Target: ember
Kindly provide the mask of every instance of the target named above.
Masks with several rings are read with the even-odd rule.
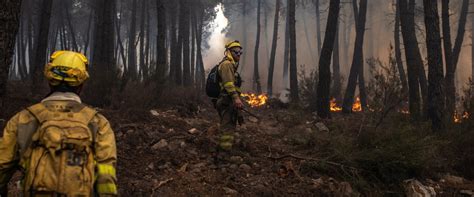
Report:
[[[265,105],[268,98],[268,96],[264,94],[257,95],[257,94],[252,93],[246,94],[248,93],[242,93],[241,95],[251,107],[257,107]]]
[[[331,98],[330,103],[330,111],[335,112],[337,112],[342,111],[342,107],[338,106],[335,98]],[[352,107],[352,111],[354,112],[358,112],[362,111],[362,107],[361,105],[360,98],[358,97],[356,97],[356,99]]]

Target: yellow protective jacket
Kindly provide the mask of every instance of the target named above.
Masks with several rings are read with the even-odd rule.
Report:
[[[234,61],[232,57],[228,55],[228,56],[224,58],[222,62],[219,65],[218,69],[219,75],[221,79],[220,85],[223,93],[229,95],[234,99],[238,98],[239,97],[241,92],[240,87],[239,88],[241,82],[238,81],[240,76],[238,75],[237,71],[238,63]]]
[[[20,169],[24,172],[28,172],[29,163],[24,161],[29,159],[24,152],[32,152],[32,137],[36,130],[40,125],[37,117],[30,111],[25,109],[17,114],[9,120],[3,132],[3,137],[0,138],[0,193],[7,190],[7,185],[16,169]],[[112,196],[117,195],[117,184],[115,168],[117,157],[114,133],[107,119],[90,108],[87,108],[95,113],[90,113],[92,118],[89,122],[88,126],[95,135],[92,145],[93,153],[93,160],[90,164],[94,165],[95,171],[88,176],[93,176],[93,183],[88,190],[93,191],[101,196]],[[59,104],[55,106],[64,106],[61,104],[78,105],[83,106],[79,97],[73,93],[65,93],[57,92],[40,102],[43,103],[54,102]],[[34,193],[24,182],[30,182],[23,180],[23,192],[25,196],[41,196]],[[55,171],[58,167],[46,167],[39,164],[37,165],[45,171],[49,169]],[[53,182],[62,183],[58,177],[50,177]],[[65,182],[70,181],[67,177]],[[39,172],[43,174],[48,172]]]

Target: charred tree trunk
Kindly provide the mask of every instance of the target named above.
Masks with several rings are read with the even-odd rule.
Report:
[[[76,39],[76,37],[73,25],[72,26],[72,22],[70,10],[70,6],[72,6],[70,1],[60,1],[63,3],[64,11],[66,16],[67,24],[68,22],[69,33],[71,37],[72,45],[72,49],[75,51],[79,51],[79,48]]]
[[[169,10],[170,14],[170,18],[169,19],[171,24],[170,25],[170,71],[169,76],[170,74],[170,80],[175,84],[176,78],[178,59],[178,54],[181,52],[178,50],[177,41],[177,28],[178,8],[178,3],[177,1],[173,1],[172,3],[171,1],[171,9]]]
[[[456,107],[456,95],[455,76],[457,64],[464,36],[466,20],[468,11],[469,1],[467,0],[463,0],[456,39],[455,40],[455,44],[453,49],[452,47],[450,30],[449,9],[449,0],[442,0],[442,17],[443,39],[443,43],[445,56],[446,74],[445,78],[446,98],[446,107],[447,121],[452,121],[451,117],[453,117]]]
[[[341,96],[341,77],[340,68],[339,49],[339,33],[340,29],[339,18],[338,18],[336,26],[336,33],[334,43],[334,50],[332,55],[333,57],[333,78],[334,76],[333,83],[334,81],[333,89],[331,93],[331,97],[336,98],[336,100],[340,100]]]
[[[191,44],[191,51],[190,56],[191,54],[191,59],[190,63],[191,69],[190,75],[191,79],[191,84],[196,85],[195,77],[196,73],[196,52],[195,54],[196,48],[196,37],[195,26],[196,20],[195,16],[193,16],[194,11],[190,11],[190,18]]]
[[[42,75],[43,67],[46,62],[46,55],[48,39],[50,22],[51,9],[52,5],[52,0],[44,0],[41,6],[41,12],[39,28],[39,32],[37,36],[37,41],[35,45],[35,56],[33,64],[34,64],[33,70],[32,75],[33,73],[32,86],[32,91],[34,95],[38,95],[46,88],[44,82]]]
[[[402,59],[401,49],[400,44],[401,46],[400,39],[400,9],[399,0],[397,0],[396,6],[395,25],[394,31],[395,57],[400,77],[400,79],[402,86],[402,91],[405,95],[408,91],[408,86],[405,72]]]
[[[184,23],[185,18],[183,16],[185,15],[181,12],[184,12],[184,0],[180,0],[179,3],[179,15],[178,37],[177,42],[176,49],[175,49],[177,53],[176,56],[175,64],[171,66],[175,66],[175,84],[178,85],[183,85],[183,79],[182,81],[183,73],[182,65],[183,55],[183,34],[185,30],[184,29]]]
[[[289,27],[290,43],[289,47],[290,49],[290,53],[289,57],[290,61],[290,93],[291,101],[294,103],[298,102],[299,100],[298,82],[297,75],[297,58],[296,37],[296,27],[295,12],[296,8],[295,1],[293,0],[288,0],[289,18]]]
[[[275,10],[274,23],[273,30],[273,34],[271,50],[269,68],[267,86],[267,92],[269,96],[272,96],[273,92],[273,77],[276,51],[278,38],[279,14],[280,10],[281,0],[276,0]]]
[[[184,86],[188,87],[192,85],[190,67],[190,18],[189,11],[190,13],[189,3],[191,3],[187,0],[181,0],[182,3],[180,9],[181,10],[180,15],[180,36],[182,41],[183,59],[182,65],[183,69],[183,73],[182,75],[183,77],[182,82]]]
[[[261,94],[261,86],[259,76],[259,55],[260,35],[260,24],[261,0],[258,0],[257,13],[257,21],[256,40],[254,54],[254,70],[253,79],[256,90],[258,94]]]
[[[348,83],[344,97],[343,106],[343,112],[348,113],[352,112],[352,107],[354,100],[354,95],[357,83],[359,77],[359,89],[361,100],[361,105],[365,104],[362,101],[364,97],[365,86],[363,78],[363,63],[364,65],[363,56],[363,47],[365,27],[365,23],[367,7],[367,0],[360,0],[360,11],[358,14],[356,6],[354,9],[354,13],[356,17],[356,35],[353,58],[349,76]]]
[[[197,49],[196,53],[197,59],[197,64],[198,74],[197,72],[198,79],[197,79],[199,86],[199,90],[203,90],[205,86],[205,75],[204,66],[201,48],[202,37],[204,18],[204,9],[202,8],[197,9],[200,10],[198,15],[195,17],[199,19],[198,24],[197,22],[195,26],[196,36],[197,34],[196,39]]]
[[[317,93],[317,112],[319,117],[324,118],[330,118],[330,95],[331,73],[330,69],[331,59],[332,53],[335,46],[335,42],[337,34],[338,19],[340,6],[340,0],[332,0],[330,2],[328,18],[326,25],[326,29],[324,41],[323,46],[319,60],[319,79]]]
[[[7,80],[8,80],[10,64],[12,63],[14,51],[16,35],[19,27],[19,22],[21,6],[21,0],[7,0],[2,3],[3,4],[0,9],[0,19],[3,23],[0,27],[0,83],[0,100],[6,95]],[[0,102],[0,106],[3,106],[3,102],[4,101]]]
[[[428,63],[429,67],[428,76],[429,83],[428,90],[428,101],[429,105],[428,112],[429,117],[432,123],[432,130],[435,132],[439,132],[444,131],[445,127],[444,122],[445,96],[443,80],[444,79],[443,72],[442,54],[438,10],[437,5],[437,1],[427,0],[423,0],[424,6],[425,17],[426,39],[428,55]]]
[[[111,96],[112,90],[116,87],[117,75],[117,70],[115,66],[114,55],[115,42],[114,21],[116,14],[115,0],[96,0],[96,9],[97,19],[94,36],[93,53],[92,63],[90,84],[86,90],[86,95],[90,104],[97,106],[106,106],[111,104]]]
[[[289,82],[289,47],[290,43],[289,28],[289,12],[287,8],[286,15],[285,34],[284,54],[283,71],[283,89],[286,90],[290,88],[288,86]]]
[[[129,42],[128,47],[128,56],[127,73],[124,73],[124,84],[128,84],[127,83],[129,79],[133,80],[133,81],[137,79],[136,48],[135,44],[136,42],[136,26],[137,0],[133,0],[132,7],[131,17],[130,28],[128,38]]]
[[[425,73],[420,73],[421,69],[418,69],[423,66],[423,64],[418,46],[418,42],[416,36],[414,18],[414,6],[408,6],[407,0],[399,0],[400,18],[400,22],[403,41],[405,48],[405,53],[407,65],[408,80],[409,102],[409,110],[412,120],[418,120],[421,114],[420,109],[420,84],[422,83],[419,76]]]
[[[147,70],[145,62],[145,46],[147,41],[145,36],[146,32],[145,33],[145,28],[146,18],[145,20],[146,14],[146,9],[147,1],[145,0],[141,0],[142,4],[140,16],[140,36],[139,34],[140,40],[140,44],[139,49],[140,53],[139,66],[141,73],[142,78],[145,80],[147,77]]]
[[[157,68],[155,72],[157,82],[162,84],[165,77],[167,57],[166,45],[165,40],[166,42],[166,20],[167,22],[166,8],[164,4],[164,0],[157,0],[157,24],[158,28],[157,43]]]

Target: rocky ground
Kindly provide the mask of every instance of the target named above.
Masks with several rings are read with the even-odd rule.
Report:
[[[246,123],[238,128],[238,142],[229,156],[227,162],[216,163],[214,157],[218,123],[218,118],[214,109],[208,104],[189,103],[185,105],[142,110],[125,110],[99,109],[110,121],[116,133],[118,152],[118,169],[119,189],[121,196],[298,196],[373,196],[390,195],[427,196],[435,194],[442,196],[473,196],[474,183],[457,176],[446,175],[439,179],[407,180],[394,189],[377,189],[377,183],[370,183],[370,189],[362,189],[354,184],[354,180],[342,180],[326,169],[337,169],[349,174],[357,174],[358,169],[331,161],[324,153],[323,143],[312,136],[331,135],[331,129],[325,126],[332,123],[319,121],[311,114],[275,105],[249,109],[250,112],[257,115],[258,119],[246,114]],[[358,115],[346,117],[336,115],[331,121],[340,122],[339,127],[357,132],[364,121],[364,116]],[[28,101],[15,100],[15,105],[4,105],[4,110],[1,118],[5,120],[21,107],[29,105]],[[321,144],[318,148],[306,148],[300,144],[312,145]],[[355,121],[362,124],[348,124]]]

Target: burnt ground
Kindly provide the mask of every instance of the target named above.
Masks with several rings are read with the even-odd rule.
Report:
[[[253,118],[246,114],[246,123],[238,128],[237,141],[233,151],[229,154],[226,161],[217,163],[214,156],[218,131],[218,118],[215,110],[208,104],[189,103],[184,105],[142,110],[123,109],[119,110],[107,109],[99,109],[110,121],[116,134],[118,153],[118,169],[119,191],[122,196],[221,196],[225,195],[236,196],[321,196],[394,195],[398,196],[405,195],[405,191],[400,185],[384,187],[377,186],[378,183],[369,183],[367,189],[351,180],[344,180],[327,169],[337,169],[348,174],[356,174],[357,169],[329,160],[327,155],[324,155],[325,141],[313,136],[330,136],[332,131],[326,131],[310,113],[277,106],[248,109],[253,113],[258,115],[260,120]],[[356,132],[360,130],[365,118],[361,114],[349,117],[337,115],[330,121],[324,123],[332,126],[335,121],[337,127]],[[456,195],[461,191],[474,188],[472,182],[465,181],[461,184],[427,180],[438,191],[446,191]],[[4,102],[1,118],[5,120],[23,107],[30,105],[33,101],[16,98],[9,98]],[[357,121],[362,124],[350,124]]]

